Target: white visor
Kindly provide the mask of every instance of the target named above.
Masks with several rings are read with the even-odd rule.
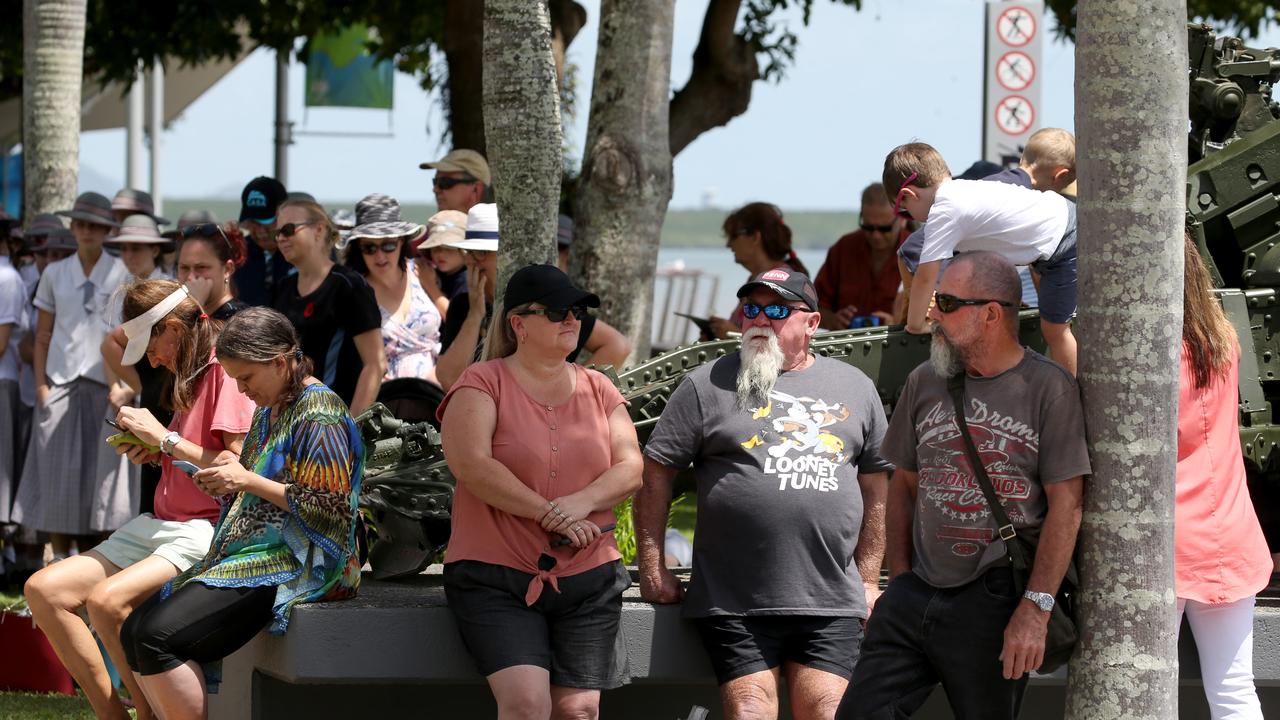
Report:
[[[127,336],[128,340],[122,359],[122,365],[129,366],[137,364],[145,354],[150,341],[152,328],[183,301],[189,295],[185,286],[181,286],[145,313],[122,324],[122,328]]]

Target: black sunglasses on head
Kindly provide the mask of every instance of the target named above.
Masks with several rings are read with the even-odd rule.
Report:
[[[863,231],[868,233],[873,232],[878,232],[882,234],[889,234],[894,228],[894,224],[892,223],[885,225],[878,225],[866,223],[861,223],[859,228]]]
[[[380,251],[388,254],[396,252],[399,246],[399,240],[390,240],[375,244],[360,243],[361,253],[367,256],[371,256]]]
[[[575,319],[580,321],[587,316],[589,310],[584,306],[578,305],[566,308],[540,308],[530,309],[520,313],[518,315],[540,315],[546,317],[550,322],[557,323],[563,322],[571,313]]]
[[[936,308],[943,314],[949,314],[959,309],[964,306],[979,306],[991,303],[995,303],[1003,307],[1013,307],[1013,303],[994,299],[964,299],[953,295],[941,293],[935,293]]]
[[[469,184],[478,182],[477,179],[470,177],[457,178],[445,177],[436,177],[431,181],[434,187],[444,190],[448,190],[460,184]]]
[[[275,233],[276,237],[280,237],[291,238],[296,234],[299,228],[310,225],[317,224],[313,222],[303,222],[301,223],[289,223],[284,225],[277,229]]]
[[[202,223],[204,224],[189,225],[181,228],[179,232],[184,239],[189,239],[195,237],[199,237],[207,239],[211,239],[218,235],[226,245],[229,251],[232,249],[231,242],[223,229],[217,223]]]

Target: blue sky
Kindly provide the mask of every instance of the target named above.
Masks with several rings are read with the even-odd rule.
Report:
[[[794,13],[787,18],[800,39],[796,61],[780,84],[755,83],[750,110],[727,125],[704,134],[676,158],[672,208],[699,207],[709,195],[719,208],[759,199],[773,202],[788,210],[853,208],[864,185],[878,177],[885,153],[895,145],[916,138],[935,144],[958,172],[980,154],[983,1],[979,0],[864,0],[861,12],[817,0],[808,28]],[[392,133],[389,138],[340,138],[300,136],[290,150],[290,189],[305,190],[324,200],[354,200],[370,192],[386,192],[406,202],[430,202],[429,173],[416,168],[419,162],[440,156],[443,120],[437,99],[423,92],[412,77],[397,73],[394,112],[302,107],[303,67],[293,66],[290,99],[296,130]],[[164,132],[161,172],[163,193],[169,197],[235,197],[248,178],[272,172],[274,55],[259,50],[211,89]],[[1041,125],[1073,128],[1074,48],[1068,44],[1050,41],[1044,47]],[[97,177],[113,186],[86,188],[111,193],[123,182],[125,147],[123,130],[86,132],[80,154],[86,178]],[[584,142],[600,0],[578,0],[588,9],[588,24],[569,48],[569,60],[579,66],[579,115],[570,127],[569,142],[579,155]],[[671,81],[674,89],[684,85],[706,5],[703,0],[678,0]]]

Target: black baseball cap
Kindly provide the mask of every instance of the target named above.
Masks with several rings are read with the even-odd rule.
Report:
[[[274,178],[263,176],[259,176],[250,181],[242,191],[241,200],[242,206],[239,218],[239,222],[252,221],[267,225],[274,222],[278,207],[288,196],[284,185]]]
[[[805,303],[809,311],[818,311],[818,301],[815,288],[808,276],[802,273],[784,268],[777,268],[759,273],[738,289],[737,298],[743,298],[755,288],[762,287],[769,289],[786,299]]]
[[[504,305],[508,308],[527,303],[539,303],[549,308],[563,308],[575,306],[599,307],[600,303],[598,296],[575,287],[567,275],[554,265],[544,264],[536,264],[523,267],[511,276],[507,284],[504,296]]]

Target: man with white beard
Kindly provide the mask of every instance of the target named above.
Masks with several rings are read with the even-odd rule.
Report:
[[[884,538],[883,516],[889,466],[878,454],[887,423],[876,387],[862,372],[847,364],[811,353],[808,342],[820,324],[817,295],[809,278],[786,268],[760,273],[739,289],[740,306],[735,315],[742,333],[742,349],[695,370],[675,389],[645,448],[644,484],[633,500],[642,598],[657,603],[683,602],[683,615],[695,622],[716,674],[727,719],[777,718],[779,681],[785,677],[793,717],[804,720],[832,718],[857,659],[863,624],[877,593]],[[692,464],[698,497],[692,580],[686,593],[665,564],[663,541],[675,475]]]
[[[941,278],[928,319],[933,322],[931,360],[910,373],[881,450],[896,467],[889,494],[887,562],[891,579],[867,628],[859,662],[837,716],[842,720],[884,720],[911,716],[941,682],[955,717],[1010,720],[1017,717],[1029,673],[1042,665],[1048,619],[1074,548],[1080,521],[1084,476],[1090,472],[1080,397],[1075,380],[1064,368],[1019,343],[1017,318],[1022,284],[1012,263],[991,251],[956,255]],[[970,460],[948,383],[955,378],[967,429],[1015,533],[1026,537],[1039,530],[1039,540],[1024,594],[1019,592],[1001,535],[1010,538],[995,520]]]

